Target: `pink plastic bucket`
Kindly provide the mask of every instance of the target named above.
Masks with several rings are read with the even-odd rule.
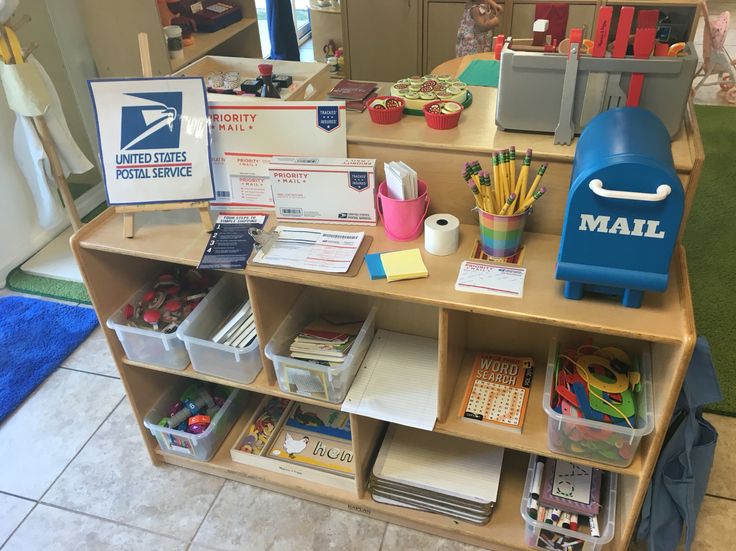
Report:
[[[418,199],[404,200],[391,199],[388,195],[387,185],[385,181],[379,185],[377,197],[377,210],[383,222],[385,231],[389,238],[396,241],[408,241],[416,239],[423,232],[423,222],[428,210],[430,202],[425,182],[418,180]]]

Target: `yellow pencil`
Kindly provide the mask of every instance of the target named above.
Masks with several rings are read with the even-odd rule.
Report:
[[[470,180],[466,181],[466,182],[474,196],[475,202],[477,207],[483,208],[482,201],[478,187]]]
[[[510,146],[509,152],[510,166],[510,181],[513,185],[516,181],[516,153],[515,146]]]
[[[496,204],[498,205],[502,202],[503,192],[501,178],[500,174],[499,157],[496,151],[492,155],[493,172],[495,199]]]
[[[524,203],[530,199],[534,194],[540,182],[548,167],[548,163],[543,163],[545,164],[541,165],[537,172],[537,174],[532,184],[527,193]]]
[[[502,198],[506,198],[513,190],[511,189],[512,187],[509,182],[508,173],[508,150],[502,150],[500,157],[500,166],[501,178],[503,183],[502,194]]]
[[[497,213],[497,207],[496,202],[494,198],[494,194],[493,190],[491,186],[491,180],[489,172],[483,172],[481,180],[484,186],[487,190],[487,197],[489,212]]]
[[[525,201],[526,197],[528,178],[528,172],[531,159],[531,150],[528,149],[518,176],[516,183],[515,192],[517,196],[517,199],[511,208],[516,212],[520,211],[521,204]]]
[[[522,198],[520,202],[525,200],[527,195],[528,179],[529,168],[532,160],[532,148],[526,150],[526,153],[521,171],[523,175],[523,180],[520,173],[520,178],[522,181],[522,185],[520,191],[520,197]]]
[[[510,147],[507,151],[507,170],[508,180],[510,187],[510,191],[514,191],[513,190],[515,179],[513,173],[512,175],[511,154],[511,150]]]
[[[503,207],[499,213],[501,215],[505,215],[506,212],[510,206],[514,201],[516,199],[516,195],[512,192],[508,197]]]
[[[531,207],[541,196],[545,194],[547,188],[543,187],[537,191],[529,198],[526,200],[520,209],[521,213]]]

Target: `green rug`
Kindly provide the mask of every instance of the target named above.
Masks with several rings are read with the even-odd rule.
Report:
[[[91,304],[90,298],[83,283],[67,281],[28,274],[25,274],[18,266],[8,275],[6,284],[8,288],[23,293],[86,304]],[[83,222],[89,222],[107,208],[107,204],[101,204],[83,218]]]
[[[733,218],[736,213],[736,164],[733,159],[736,145],[736,108],[713,106],[695,106],[706,157],[694,202],[687,224],[684,242],[686,248],[693,299],[697,333],[709,340],[724,400],[710,406],[708,410],[715,413],[736,416],[736,323],[736,293],[728,278],[736,272],[736,223]]]

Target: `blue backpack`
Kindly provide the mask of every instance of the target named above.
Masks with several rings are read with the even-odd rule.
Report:
[[[670,551],[676,549],[681,540],[682,530],[686,530],[685,548],[689,551],[694,537],[697,515],[703,499],[712,465],[718,434],[714,427],[702,417],[702,406],[720,401],[722,397],[710,352],[709,344],[705,338],[699,337],[672,417],[661,453],[654,470],[641,512],[636,537],[636,541],[646,541],[648,551]]]

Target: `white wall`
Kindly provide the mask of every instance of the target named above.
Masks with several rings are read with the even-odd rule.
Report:
[[[96,152],[93,147],[94,125],[86,92],[86,80],[95,76],[94,63],[83,33],[75,0],[21,0],[16,17],[25,13],[31,15],[31,21],[19,29],[19,35],[25,47],[33,41],[39,43],[35,55],[43,65],[55,83],[71,132],[87,156],[94,162]],[[15,122],[15,114],[9,110],[1,86],[0,88],[0,287],[4,286],[7,274],[44,246],[68,225],[66,218],[61,218],[55,226],[46,231],[37,224],[35,204],[15,161],[12,146],[12,132]],[[87,211],[104,200],[104,194],[98,185],[94,198],[88,197],[82,211]],[[78,181],[94,184],[99,182],[98,171],[93,170]]]

